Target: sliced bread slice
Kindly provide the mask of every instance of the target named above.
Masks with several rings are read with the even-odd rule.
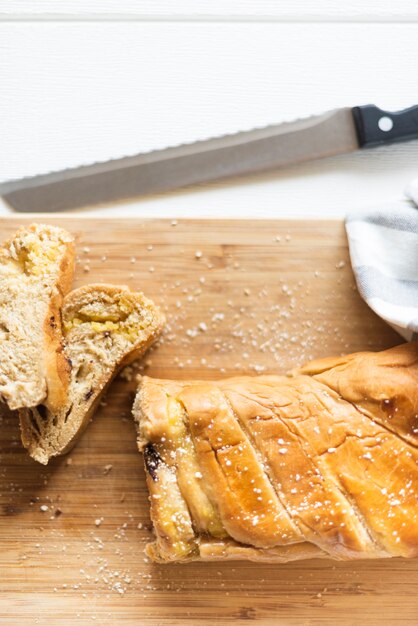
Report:
[[[71,364],[71,377],[66,401],[58,411],[51,411],[44,405],[31,409],[20,410],[20,423],[23,443],[33,458],[46,465],[50,458],[67,452],[73,445],[88,423],[103,393],[120,368],[138,358],[160,334],[164,323],[164,317],[157,307],[141,293],[132,292],[126,287],[99,284],[80,287],[65,298],[62,313],[65,344],[64,352]]]
[[[17,231],[14,236],[0,247],[0,400],[5,401],[12,410],[24,407],[33,407],[47,399],[46,404],[52,409],[61,405],[66,396],[69,379],[69,366],[62,350],[62,335],[60,311],[64,295],[70,290],[74,271],[74,245],[72,236],[61,228],[44,225],[32,224]]]

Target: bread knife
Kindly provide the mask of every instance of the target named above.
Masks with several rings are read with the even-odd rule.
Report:
[[[308,118],[154,151],[8,182],[0,184],[0,194],[15,210],[23,212],[52,212],[162,192],[195,184],[274,169],[384,144],[418,138],[418,105],[396,112],[387,112],[373,105],[365,105],[352,108],[341,108]]]

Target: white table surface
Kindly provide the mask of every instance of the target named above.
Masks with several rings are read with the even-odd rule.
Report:
[[[350,0],[349,4],[327,0],[195,0],[59,0],[22,0],[18,2],[0,0],[0,181],[7,180],[152,149],[309,115],[339,106],[373,103],[387,109],[398,109],[418,102],[416,80],[418,56],[418,3],[411,0]],[[226,183],[217,183],[88,210],[95,214],[182,217],[207,217],[342,216],[348,211],[400,200],[406,184],[418,174],[418,141],[389,147],[376,149]],[[0,200],[0,216],[13,212]]]

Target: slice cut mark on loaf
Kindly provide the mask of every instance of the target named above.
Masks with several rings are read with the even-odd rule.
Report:
[[[10,409],[36,406],[48,396],[47,405],[52,408],[59,406],[65,398],[69,379],[69,367],[62,350],[62,336],[60,312],[64,295],[70,290],[74,271],[74,250],[73,239],[65,230],[52,226],[33,224],[18,230],[0,249],[0,398],[7,403]]]
[[[71,364],[71,378],[66,402],[56,411],[50,411],[44,406],[20,411],[20,420],[23,444],[35,460],[45,464],[53,457],[68,451],[86,426],[105,390],[120,368],[139,358],[160,334],[164,321],[163,316],[153,302],[140,293],[132,292],[128,288],[109,285],[88,285],[75,290],[65,298],[62,313],[65,344],[64,352]]]

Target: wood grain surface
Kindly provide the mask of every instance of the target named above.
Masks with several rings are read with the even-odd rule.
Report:
[[[130,411],[135,385],[129,373],[115,381],[90,427],[71,454],[44,467],[30,460],[21,447],[16,417],[3,411],[1,419],[0,454],[0,624],[78,626],[87,624],[139,626],[217,626],[250,622],[265,626],[347,626],[416,625],[418,602],[417,593],[418,561],[398,559],[372,562],[345,563],[314,561],[275,566],[246,563],[221,563],[157,566],[145,561],[142,548],[150,537],[147,494]],[[64,226],[76,235],[78,255],[76,285],[100,281],[124,283],[143,291],[163,307],[169,320],[161,343],[146,356],[142,366],[150,375],[165,377],[214,377],[242,372],[282,372],[308,358],[363,349],[381,349],[400,342],[400,338],[373,314],[359,298],[351,272],[343,224],[337,221],[233,221],[95,220],[72,218],[46,221]],[[1,238],[10,235],[23,220],[1,220]]]

